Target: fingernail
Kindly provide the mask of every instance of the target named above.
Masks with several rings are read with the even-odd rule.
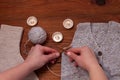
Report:
[[[57,58],[60,54],[58,53],[56,53]]]
[[[78,64],[76,63],[73,65],[76,67],[78,67]]]
[[[50,62],[53,64],[56,62],[54,60]]]
[[[71,52],[67,52],[67,55],[70,56],[71,54]]]

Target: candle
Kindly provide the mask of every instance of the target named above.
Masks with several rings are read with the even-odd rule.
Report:
[[[69,29],[71,29],[73,27],[73,23],[74,24],[72,19],[65,19],[63,22],[63,24],[64,28]]]
[[[52,34],[52,38],[54,42],[61,42],[63,40],[63,36],[61,32],[56,32]]]
[[[37,18],[34,16],[30,16],[29,18],[28,16],[27,23],[29,26],[35,26],[38,22]]]

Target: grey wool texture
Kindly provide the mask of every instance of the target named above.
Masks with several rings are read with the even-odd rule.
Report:
[[[71,46],[75,48],[76,47],[87,46],[93,49],[97,58],[98,58],[99,64],[101,64],[103,69],[108,77],[109,80],[119,80],[120,78],[120,23],[114,21],[110,21],[107,23],[89,23],[91,22],[80,23],[77,25],[77,29],[74,36],[73,40],[71,44]],[[88,74],[88,72],[84,70],[80,67],[77,67],[79,68],[73,66],[73,63],[71,63],[66,55],[62,54],[62,66],[61,73],[62,75],[61,80],[90,80]],[[102,56],[99,56],[98,53],[100,51],[102,52]]]
[[[21,55],[20,54],[20,42],[23,30],[23,29],[22,27],[14,26],[6,25],[2,24],[0,30],[0,72],[2,72],[16,66],[17,65],[23,62],[24,61]],[[35,73],[32,73],[23,80],[39,80],[37,76],[36,77]]]

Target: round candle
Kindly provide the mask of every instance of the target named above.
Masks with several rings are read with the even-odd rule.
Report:
[[[61,42],[63,40],[63,36],[61,32],[56,32],[52,34],[52,38],[54,42]]]
[[[27,23],[29,26],[35,26],[36,25],[38,21],[36,17],[34,16],[30,16],[29,18],[28,16]]]
[[[74,24],[72,19],[65,19],[63,22],[63,24],[64,28],[69,29],[73,27],[73,23]]]

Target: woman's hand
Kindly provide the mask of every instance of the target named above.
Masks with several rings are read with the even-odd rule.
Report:
[[[45,65],[45,64],[51,60],[52,60],[59,57],[60,56],[59,52],[54,49],[47,47],[39,45],[35,45],[37,46],[32,47],[29,53],[27,59],[26,57],[25,63],[29,63],[27,64],[32,67],[32,69],[36,70],[36,69],[40,68]]]
[[[71,58],[71,62],[73,59],[76,63],[75,64],[82,67],[83,68],[89,71],[89,69],[90,69],[94,66],[99,65],[95,55],[91,49],[86,46],[79,48],[74,48],[70,49],[67,51],[67,55]]]
[[[78,66],[80,66],[88,71],[90,78],[90,80],[108,80],[106,75],[105,74],[103,70],[98,63],[98,62],[94,53],[91,49],[86,46],[85,47],[77,48],[73,48],[68,50],[67,53],[67,54],[70,58],[70,59],[75,61]]]

